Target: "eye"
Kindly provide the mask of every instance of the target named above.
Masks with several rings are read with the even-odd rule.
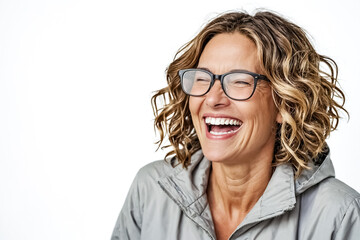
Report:
[[[246,81],[238,80],[236,81],[234,81],[233,84],[236,85],[246,85],[244,86],[249,85],[250,85],[250,83]]]
[[[237,79],[239,80],[234,80],[228,83],[229,85],[229,86],[237,88],[245,88],[252,87],[252,83],[251,81],[247,81],[243,79]]]
[[[210,79],[200,78],[196,78],[195,81],[198,82],[206,82],[204,83],[210,82]]]
[[[251,75],[244,73],[234,73],[226,76],[226,83],[230,86],[238,88],[243,88],[252,87],[254,83],[254,79]]]

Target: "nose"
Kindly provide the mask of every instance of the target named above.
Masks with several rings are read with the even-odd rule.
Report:
[[[220,81],[215,81],[214,84],[210,90],[205,96],[205,103],[210,107],[214,108],[218,108],[223,107],[229,105],[230,101],[230,100],[225,94],[222,88],[221,83]]]

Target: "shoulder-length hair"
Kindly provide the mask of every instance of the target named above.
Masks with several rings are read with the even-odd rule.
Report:
[[[274,166],[288,162],[292,164],[295,170],[295,175],[298,176],[310,160],[318,157],[326,145],[325,141],[331,131],[336,129],[340,118],[339,110],[344,110],[345,96],[338,86],[337,79],[338,68],[335,62],[331,58],[318,54],[312,45],[303,29],[274,13],[265,11],[266,12],[258,12],[253,16],[243,12],[233,12],[222,14],[211,21],[189,42],[178,51],[173,61],[168,67],[166,73],[168,86],[157,91],[152,98],[152,104],[155,116],[155,127],[159,130],[160,139],[157,143],[161,146],[166,136],[171,144],[163,147],[164,148],[172,146],[172,150],[164,158],[174,154],[185,169],[190,163],[191,155],[201,148],[200,144],[191,119],[188,103],[189,97],[182,91],[178,73],[179,69],[193,68],[197,66],[201,54],[206,44],[217,34],[238,32],[246,36],[254,42],[256,46],[261,69],[271,82],[273,99],[282,117],[282,123],[278,127],[274,153]],[[161,101],[163,106],[158,107]]]

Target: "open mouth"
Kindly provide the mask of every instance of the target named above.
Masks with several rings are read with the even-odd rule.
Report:
[[[205,117],[205,124],[206,122],[208,132],[212,134],[213,135],[221,135],[232,134],[238,131],[243,123],[239,120],[230,118],[219,118],[209,117]]]

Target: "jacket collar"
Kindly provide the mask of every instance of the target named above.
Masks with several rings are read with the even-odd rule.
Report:
[[[238,228],[242,228],[245,232],[247,228],[260,221],[280,215],[294,208],[296,201],[296,196],[312,186],[318,183],[328,177],[334,176],[334,171],[328,152],[324,160],[319,164],[310,163],[311,169],[304,170],[297,180],[294,179],[294,172],[291,164],[284,164],[277,166],[263,194]],[[197,223],[207,231],[210,235],[214,233],[211,216],[207,200],[206,192],[211,166],[211,162],[205,158],[201,150],[200,150],[193,155],[191,164],[186,171],[180,164],[174,168],[165,176],[157,181],[169,197],[175,201],[188,217],[192,218]]]
[[[158,180],[159,185],[176,204],[181,208],[185,215],[191,219],[208,233],[211,239],[215,239],[215,232],[210,211],[207,200],[206,191],[211,167],[211,163],[204,156],[201,150],[192,155],[190,167],[189,165],[187,169],[182,168],[181,164],[178,164],[173,170],[170,166],[171,171],[166,175]],[[170,161],[176,160],[175,158]]]
[[[181,205],[186,208],[191,206],[203,196],[206,192],[209,177],[211,166],[211,162],[206,159],[202,153],[202,151],[199,151],[192,155],[190,166],[186,169],[183,169],[181,165],[179,164],[169,173],[163,177],[158,180],[158,182],[171,198]],[[199,207],[198,212],[202,212],[205,206]],[[172,159],[172,161],[176,159]]]
[[[194,205],[202,196],[206,195],[206,191],[211,167],[211,162],[205,158],[205,157],[200,150],[193,155],[191,165],[185,170],[179,165],[173,169],[173,172],[163,177],[158,181],[159,183],[172,199],[186,208]],[[265,208],[258,212],[262,215],[267,215],[269,211],[271,212],[276,211],[274,207],[278,206],[280,208],[287,206],[294,201],[294,173],[289,164],[284,164],[277,167],[263,195],[258,202],[261,208]],[[199,214],[203,211],[207,203],[203,206],[199,206],[200,208],[196,209]]]

